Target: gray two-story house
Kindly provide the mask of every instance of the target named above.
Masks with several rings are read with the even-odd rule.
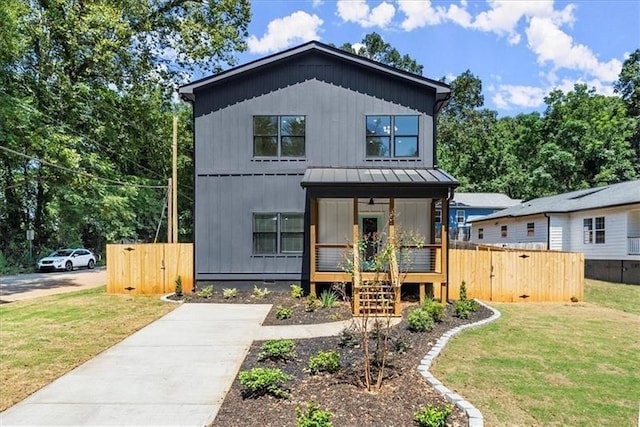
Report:
[[[196,282],[211,281],[302,282],[314,292],[318,283],[353,282],[353,277],[339,266],[344,254],[357,239],[380,232],[393,233],[395,227],[421,234],[426,244],[412,248],[415,258],[403,282],[421,285],[432,284],[435,295],[440,296],[447,283],[447,239],[435,244],[435,205],[441,202],[444,218],[457,181],[435,165],[436,115],[451,93],[446,84],[402,71],[318,42],[310,42],[182,86],[179,94],[193,105],[195,132],[195,278]]]

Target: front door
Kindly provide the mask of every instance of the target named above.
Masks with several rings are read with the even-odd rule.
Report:
[[[378,217],[362,217],[362,233],[365,244],[365,260],[369,261],[373,259],[377,252],[378,228]]]

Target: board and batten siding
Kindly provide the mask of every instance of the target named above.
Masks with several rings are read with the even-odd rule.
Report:
[[[538,243],[546,245],[547,243],[548,219],[543,215],[534,215],[521,218],[498,218],[490,220],[477,222],[473,222],[470,241],[477,244],[507,245],[514,244],[533,244]],[[527,236],[527,224],[532,222],[534,223],[534,236]],[[501,237],[501,227],[507,225],[507,237]],[[483,230],[484,236],[483,240],[478,238],[478,232],[481,227]]]
[[[260,96],[196,118],[196,137],[195,160],[196,175],[220,173],[253,173],[300,172],[311,166],[333,167],[382,166],[433,167],[433,117],[403,106],[316,80],[310,80]],[[365,155],[366,115],[419,115],[419,157],[407,159],[367,159]],[[305,157],[301,159],[291,158],[279,160],[275,159],[253,158],[253,117],[258,115],[304,115],[306,119]]]
[[[632,207],[626,206],[618,207],[588,210],[577,212],[573,212],[570,217],[571,239],[570,251],[581,252],[585,253],[585,259],[600,260],[640,260],[640,256],[636,255],[628,255],[627,246],[627,239],[629,236],[628,226],[630,222],[629,217],[634,211]],[[595,217],[605,217],[605,243],[601,244],[595,244]],[[583,220],[586,218],[594,218],[594,243],[584,243],[584,239]]]
[[[197,280],[233,279],[235,275],[242,275],[241,279],[262,279],[267,280],[273,275],[300,274],[302,266],[302,254],[260,255],[253,255],[253,213],[305,213],[305,194],[299,183],[302,175],[250,176],[235,176],[213,176],[199,177],[196,181],[196,248],[195,259]]]

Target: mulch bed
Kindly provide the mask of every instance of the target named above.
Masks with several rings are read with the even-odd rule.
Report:
[[[235,380],[212,426],[220,427],[281,426],[296,426],[296,407],[304,407],[307,402],[316,401],[322,409],[332,412],[331,420],[334,427],[349,426],[377,427],[382,426],[413,426],[412,415],[427,404],[446,405],[446,400],[429,386],[417,371],[417,366],[440,336],[450,329],[463,324],[472,323],[490,316],[491,312],[483,306],[466,321],[453,316],[453,308],[450,304],[446,307],[444,319],[430,332],[414,333],[407,330],[406,313],[417,303],[403,303],[405,307],[403,319],[397,326],[393,327],[391,335],[392,351],[381,390],[376,393],[367,392],[363,385],[362,366],[363,352],[361,348],[341,347],[341,337],[328,337],[296,340],[296,360],[287,362],[258,361],[258,355],[262,342],[254,342],[240,370],[244,371],[257,367],[279,367],[294,378],[289,382],[290,396],[286,400],[265,396],[257,398],[244,398],[239,381]],[[250,292],[239,291],[235,298],[225,299],[217,293],[206,299],[192,297],[190,302],[245,303],[274,304],[264,323],[275,325],[320,323],[351,318],[349,303],[341,303],[332,309],[319,309],[313,312],[305,311],[305,300],[296,300],[284,292],[274,292],[262,299],[253,297]],[[334,374],[311,375],[308,370],[308,359],[320,351],[335,350],[339,353],[342,369]],[[453,414],[449,418],[447,426],[466,426],[469,420],[463,411],[454,406]],[[277,305],[292,308],[293,314],[290,319],[276,320],[275,313]],[[395,344],[403,351],[395,351]]]

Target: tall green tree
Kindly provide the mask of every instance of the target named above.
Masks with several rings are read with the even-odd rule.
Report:
[[[101,246],[107,241],[123,239],[154,239],[166,191],[147,186],[165,185],[170,173],[171,115],[180,115],[179,197],[182,219],[191,221],[192,176],[189,171],[192,146],[188,107],[172,102],[176,86],[194,71],[211,72],[235,63],[234,52],[244,50],[250,11],[248,0],[221,0],[209,2],[181,0],[157,0],[141,2],[136,0],[96,1],[61,0],[53,1],[0,0],[0,127],[0,160],[0,251],[7,253],[24,253],[24,230],[33,227],[36,232],[36,247],[43,248],[74,244]],[[188,236],[191,227],[188,223],[181,231]],[[96,180],[89,176],[99,176],[112,181]]]
[[[635,121],[635,131],[631,139],[631,146],[635,151],[638,158],[640,158],[640,49],[636,49],[624,62],[620,73],[618,79],[614,84],[614,92],[620,94],[625,103],[627,110],[627,115]],[[640,162],[637,163],[636,170],[640,175]]]
[[[344,43],[340,48],[345,51],[359,55],[396,68],[416,74],[422,75],[423,70],[423,66],[407,54],[403,55],[395,48],[388,43],[375,31],[364,36],[357,50],[351,43]]]

